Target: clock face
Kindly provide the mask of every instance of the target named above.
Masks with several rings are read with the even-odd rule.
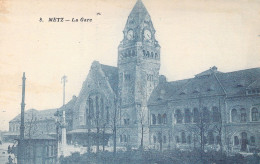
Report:
[[[134,34],[133,30],[129,30],[127,33],[127,39],[129,40],[133,40],[134,36]]]
[[[151,40],[152,36],[151,32],[149,30],[145,30],[144,33],[144,39],[147,40]]]

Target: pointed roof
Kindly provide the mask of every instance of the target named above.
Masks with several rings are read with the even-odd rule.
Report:
[[[149,14],[142,1],[140,0],[138,0],[132,10],[128,18],[130,18],[134,19],[134,21],[138,24],[139,24],[144,20],[146,15],[150,15]]]

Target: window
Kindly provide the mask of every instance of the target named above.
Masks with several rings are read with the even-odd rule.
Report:
[[[213,113],[213,122],[219,122],[221,117],[219,116],[221,116],[220,112],[217,107],[213,107],[212,109]]]
[[[252,121],[258,121],[259,115],[257,108],[253,108],[251,112],[252,117]]]
[[[156,118],[155,114],[152,114],[152,124],[155,125],[156,123]]]
[[[162,119],[161,114],[158,114],[158,124],[161,124],[162,123]]]
[[[180,141],[179,136],[176,136],[176,143],[180,143]]]
[[[149,74],[147,74],[147,81],[153,81],[153,75]]]
[[[130,74],[124,74],[125,81],[126,80],[128,80],[129,81],[131,77],[130,78]]]
[[[239,145],[239,141],[238,136],[234,136],[234,145]]]
[[[191,117],[190,110],[189,109],[185,109],[185,115],[184,119],[185,123],[190,123],[191,121]]]
[[[167,115],[165,114],[163,114],[163,124],[167,124]]]
[[[143,57],[147,56],[146,55],[146,53],[144,49],[143,51]]]
[[[96,117],[98,120],[99,116],[99,99],[97,95],[96,97]]]
[[[149,58],[150,57],[150,53],[151,52],[147,51],[146,56],[147,57]]]
[[[156,143],[156,136],[153,136],[153,142]]]
[[[239,121],[244,122],[248,121],[247,120],[246,116],[247,118],[246,111],[243,107],[240,111],[241,113],[241,120]]]
[[[182,143],[186,143],[186,139],[185,132],[183,132],[181,133]]]
[[[193,119],[194,117],[193,122],[195,123],[199,123],[199,113],[197,108],[194,108],[193,111]]]
[[[120,142],[122,143],[123,142],[123,138],[121,134],[120,136]]]
[[[208,135],[209,144],[211,145],[214,144],[214,137],[213,132],[209,132]]]
[[[204,109],[203,107],[203,120],[202,118],[203,122],[209,123],[210,121],[210,114],[209,110],[205,107]]]
[[[154,54],[155,53],[151,52],[151,58],[153,58]]]
[[[178,110],[180,109],[176,110],[176,114],[175,115],[177,124],[178,123],[182,123],[182,115],[180,110]]]
[[[163,143],[166,143],[167,141],[166,136],[163,136]]]
[[[110,119],[109,108],[107,107],[106,106],[107,114],[106,122],[109,123]]]
[[[217,137],[216,135],[216,140],[218,145],[220,145],[221,141],[221,137],[218,135]]]
[[[187,143],[190,144],[191,144],[191,138],[190,134],[187,138]]]
[[[93,101],[90,97],[89,100],[89,115],[91,119],[94,115],[94,110]]]
[[[236,109],[232,109],[231,114],[231,118],[232,122],[237,122],[238,121],[238,117],[237,110]]]
[[[102,97],[100,101],[101,101],[101,117],[103,120],[104,116],[104,101]]]
[[[124,125],[129,125],[130,124],[130,120],[128,119],[124,119]]]
[[[255,138],[256,137],[252,136],[250,138],[251,145],[255,145]]]

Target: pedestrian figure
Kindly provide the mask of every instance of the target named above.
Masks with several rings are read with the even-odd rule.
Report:
[[[10,154],[11,150],[9,149],[11,149],[9,144],[8,149],[8,154]]]
[[[13,160],[9,154],[8,160],[8,164],[13,164]]]

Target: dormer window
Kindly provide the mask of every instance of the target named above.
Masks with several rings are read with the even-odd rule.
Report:
[[[251,95],[260,94],[260,89],[248,89],[247,92],[248,95]]]
[[[244,87],[245,86],[245,82],[246,81],[242,80],[238,82],[240,83],[237,84],[237,87]]]

